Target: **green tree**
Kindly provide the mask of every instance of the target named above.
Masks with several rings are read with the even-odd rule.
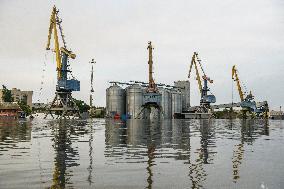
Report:
[[[24,101],[20,101],[19,103],[18,101],[18,104],[22,110],[22,111],[26,113],[27,117],[29,115],[31,115],[32,111],[29,105],[27,105]]]
[[[90,108],[90,106],[83,101],[81,100],[74,99],[75,102],[79,109],[80,113],[87,112]]]
[[[5,102],[13,102],[14,100],[13,96],[12,95],[11,90],[7,89],[8,88],[4,85],[2,85],[3,91],[2,89],[3,93],[2,91],[3,96],[2,94],[2,100]]]

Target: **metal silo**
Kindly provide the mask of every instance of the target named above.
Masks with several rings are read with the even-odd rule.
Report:
[[[160,94],[161,92],[162,97],[161,101],[161,105],[163,113],[163,118],[166,119],[171,119],[172,117],[172,100],[171,91],[169,89],[161,88],[159,90]]]
[[[112,117],[116,114],[121,115],[125,114],[125,90],[116,84],[106,89],[106,111],[107,117]]]
[[[172,101],[172,117],[174,117],[174,114],[177,113],[182,113],[182,96],[180,91],[176,89],[172,89],[171,91]]]
[[[142,111],[141,113],[143,102],[143,89],[140,85],[136,84],[134,84],[126,88],[126,111],[129,116],[130,114],[131,119],[139,118],[143,118]]]

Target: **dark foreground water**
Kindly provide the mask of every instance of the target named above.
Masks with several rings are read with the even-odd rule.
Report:
[[[138,120],[130,120],[126,123],[109,120],[99,119],[84,121],[51,121],[36,118],[32,121],[16,122],[0,121],[0,188],[119,188],[123,189],[132,188],[214,188],[218,189],[222,188],[275,189],[284,188],[284,121],[242,120],[167,120],[160,122],[153,122]]]

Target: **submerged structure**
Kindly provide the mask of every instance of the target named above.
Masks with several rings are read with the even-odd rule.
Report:
[[[72,91],[80,91],[80,81],[76,80],[71,74],[71,71],[69,67],[69,59],[75,59],[76,55],[72,51],[67,49],[66,43],[64,37],[61,24],[62,20],[58,17],[58,11],[54,5],[51,16],[49,29],[48,40],[46,50],[50,50],[51,36],[53,32],[54,38],[54,43],[55,47],[54,49],[56,57],[57,69],[57,83],[56,88],[55,97],[48,109],[45,118],[49,113],[53,118],[53,115],[57,115],[59,118],[72,116],[76,116],[80,117],[79,110],[72,96]],[[57,26],[60,31],[61,39],[62,39],[63,47],[59,48],[59,39],[57,30]]]

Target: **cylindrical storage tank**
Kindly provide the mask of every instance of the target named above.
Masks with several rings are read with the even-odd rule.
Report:
[[[169,89],[159,88],[159,92],[160,92],[162,96],[161,101],[161,105],[163,113],[162,114],[164,119],[171,119],[172,117],[172,100],[171,91]]]
[[[171,91],[172,101],[172,116],[174,119],[174,114],[177,113],[182,113],[182,96],[180,91],[176,89],[172,89]]]
[[[126,102],[125,90],[119,86],[115,84],[116,85],[110,86],[110,87],[106,89],[106,113],[107,117],[114,117],[115,114],[121,115],[125,114],[125,100]]]
[[[134,84],[126,88],[126,112],[130,117],[131,119],[142,118],[143,116],[141,110],[142,110],[143,100],[143,90],[141,86],[137,84]]]

